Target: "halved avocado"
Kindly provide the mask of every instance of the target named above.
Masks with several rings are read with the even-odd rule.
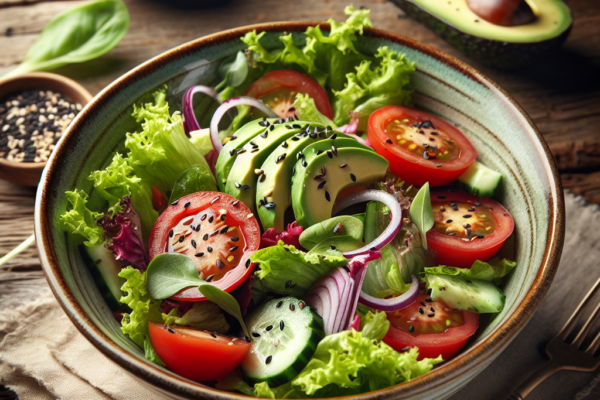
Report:
[[[516,26],[502,26],[487,22],[471,11],[465,0],[434,1],[430,0],[391,0],[408,15],[433,30],[436,34],[467,55],[478,60],[487,65],[501,69],[509,69],[521,66],[549,53],[562,45],[569,33],[572,25],[572,19],[569,7],[562,0],[526,0],[535,15],[535,19],[529,23]]]
[[[326,142],[327,150],[330,150],[335,142],[340,148],[359,143],[355,139],[351,139],[349,135],[334,132],[319,124],[298,121],[297,124],[310,128],[288,139],[272,153],[262,165],[256,191],[256,204],[263,229],[275,228],[277,232],[282,232],[284,228],[284,221],[285,211],[292,205],[291,194],[291,180],[297,160],[302,157],[302,150],[317,143]],[[330,140],[324,139],[335,134],[336,140]],[[313,128],[319,128],[316,132]],[[285,154],[284,159],[280,158]]]
[[[302,130],[293,126],[300,126],[291,122],[285,124],[275,125],[271,125],[261,133],[250,139],[242,148],[237,150],[237,156],[232,166],[226,181],[224,192],[242,201],[256,214],[256,208],[255,204],[257,179],[259,178],[255,171],[259,169],[270,154],[285,140],[302,131]]]
[[[237,156],[237,150],[239,150],[254,137],[263,132],[272,124],[286,124],[284,120],[274,118],[270,119],[257,119],[246,124],[235,132],[235,134],[227,141],[218,157],[215,167],[215,173],[217,180],[217,184],[220,191],[224,191],[227,178]]]
[[[377,181],[384,177],[389,165],[387,160],[374,152],[359,148],[350,147],[348,148],[339,148],[334,151],[330,150],[322,153],[317,152],[313,156],[300,159],[297,163],[296,173],[292,179],[292,205],[298,224],[306,228],[327,219],[331,218],[333,206],[338,194],[346,188],[359,185],[368,185]],[[302,168],[303,163],[307,166]]]

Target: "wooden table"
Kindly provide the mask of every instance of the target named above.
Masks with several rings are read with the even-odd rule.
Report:
[[[222,8],[204,9],[179,9],[169,6],[174,0],[125,0],[131,15],[130,31],[115,49],[96,60],[66,67],[56,71],[82,83],[94,95],[126,71],[174,46],[205,35],[239,26],[272,21],[344,19],[343,9],[348,3],[372,9],[371,18],[375,27],[392,31],[438,47],[476,67],[515,97],[533,119],[544,136],[555,156],[565,187],[577,194],[582,194],[588,202],[600,203],[600,0],[568,0],[575,19],[573,30],[564,48],[551,57],[523,70],[512,72],[495,71],[467,58],[424,27],[405,16],[403,12],[384,0],[305,0],[293,1],[271,0],[216,0]],[[78,1],[0,0],[0,77],[20,63],[44,26],[57,14],[83,2]],[[33,230],[34,189],[21,187],[0,181],[0,255],[5,254],[29,236]],[[34,246],[0,269],[0,307],[19,304],[38,288],[46,287],[36,251]],[[0,399],[5,394],[0,387]]]

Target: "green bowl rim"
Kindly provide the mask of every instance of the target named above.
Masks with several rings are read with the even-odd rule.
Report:
[[[90,101],[66,130],[43,173],[36,197],[35,224],[36,240],[44,272],[53,293],[66,314],[81,333],[106,356],[130,373],[167,392],[181,396],[200,396],[212,399],[246,398],[250,396],[217,390],[164,372],[157,367],[139,359],[106,337],[90,320],[76,301],[61,275],[51,238],[50,220],[47,211],[47,192],[52,183],[52,175],[60,157],[67,156],[68,142],[75,131],[85,123],[85,118],[97,107],[104,107],[118,91],[139,77],[149,75],[155,68],[185,55],[190,51],[201,47],[217,45],[234,40],[253,30],[272,32],[304,32],[307,27],[319,25],[325,30],[329,30],[329,24],[315,21],[293,21],[250,25],[220,32],[197,39],[176,47],[153,58],[128,72],[109,85]],[[553,157],[545,141],[531,119],[516,101],[495,83],[462,61],[430,45],[423,44],[395,33],[373,28],[364,28],[364,35],[382,38],[418,50],[455,69],[480,84],[496,88],[523,117],[526,124],[535,133],[530,139],[543,150],[537,153],[548,177],[550,187],[548,240],[541,265],[529,291],[511,316],[482,342],[465,353],[424,375],[396,386],[346,398],[383,399],[423,395],[435,388],[441,387],[477,367],[506,346],[526,324],[548,290],[558,267],[564,241],[565,221],[565,211],[562,187]]]

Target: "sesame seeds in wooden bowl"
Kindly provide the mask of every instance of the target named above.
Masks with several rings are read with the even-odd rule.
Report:
[[[41,173],[56,143],[60,138],[64,129],[81,109],[93,96],[80,85],[71,79],[52,73],[37,72],[25,74],[0,80],[0,179],[27,186],[37,186]]]

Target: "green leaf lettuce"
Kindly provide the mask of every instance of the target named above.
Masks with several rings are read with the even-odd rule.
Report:
[[[95,247],[104,243],[104,231],[101,227],[97,225],[97,221],[104,214],[91,211],[86,207],[88,196],[84,191],[75,189],[74,191],[66,191],[65,195],[71,206],[71,209],[65,212],[60,219],[68,233],[80,235],[85,239],[84,244],[89,247]]]
[[[201,302],[195,302],[190,310],[187,311],[183,316],[179,316],[179,311],[176,309],[171,310],[168,314],[162,314],[162,319],[165,325],[171,325],[188,326],[203,330],[216,331],[220,333],[227,333],[230,327],[221,311],[220,307],[215,303],[208,301]]]
[[[516,262],[510,261],[506,259],[500,260],[490,260],[490,262],[485,262],[477,260],[473,264],[471,268],[463,268],[444,266],[429,267],[425,268],[425,273],[433,275],[447,275],[456,276],[465,279],[477,279],[499,283],[500,279],[507,275],[510,271],[516,267]]]

